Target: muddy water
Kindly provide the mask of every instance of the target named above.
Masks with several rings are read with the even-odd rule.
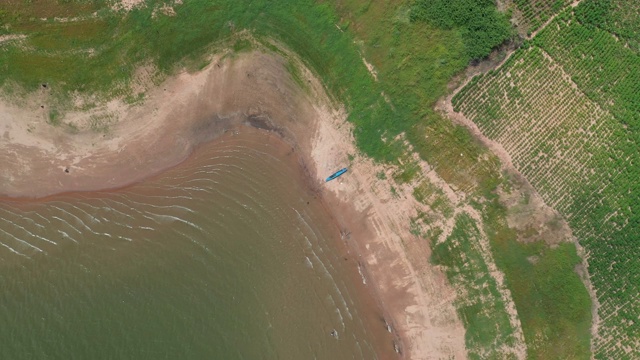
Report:
[[[237,135],[229,133],[209,145],[203,146],[187,162],[147,181],[116,191],[59,195],[36,202],[2,201],[0,210],[0,359],[371,359],[391,357],[392,341],[384,329],[380,312],[361,283],[354,262],[341,242],[339,230],[302,177],[296,154],[276,137],[257,130],[242,128]]]

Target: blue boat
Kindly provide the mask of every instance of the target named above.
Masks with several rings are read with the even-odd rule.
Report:
[[[344,168],[338,171],[326,178],[326,182],[328,182],[337,178],[347,172],[347,168]]]

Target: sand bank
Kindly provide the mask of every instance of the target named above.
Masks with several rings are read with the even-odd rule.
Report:
[[[392,194],[391,181],[379,179],[375,174],[385,169],[360,156],[350,157],[357,154],[350,126],[346,121],[346,114],[330,101],[319,81],[306,71],[306,86],[302,91],[286,70],[286,61],[278,56],[254,52],[215,58],[204,70],[194,74],[182,73],[150,91],[143,104],[131,106],[116,102],[105,105],[102,111],[108,112],[113,120],[108,132],[84,131],[74,134],[47,124],[47,110],[40,107],[36,98],[19,107],[0,103],[0,161],[3,165],[0,175],[0,193],[13,197],[42,197],[60,192],[114,188],[136,182],[179,163],[189,155],[198,144],[211,140],[243,124],[277,133],[299,153],[316,189],[335,218],[349,247],[358,258],[363,281],[377,294],[390,330],[397,334],[396,346],[402,358],[415,359],[466,358],[464,330],[452,304],[455,294],[441,271],[428,263],[430,253],[428,242],[411,234],[409,229],[410,219],[416,212],[412,199]],[[91,120],[91,113],[68,113],[63,121],[80,125]],[[350,172],[338,180],[326,184],[322,181],[329,173],[348,165]]]

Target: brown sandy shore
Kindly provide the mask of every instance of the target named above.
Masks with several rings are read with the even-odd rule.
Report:
[[[0,102],[0,193],[8,197],[39,198],[62,192],[96,190],[120,187],[139,181],[181,162],[193,151],[194,147],[240,125],[249,125],[277,133],[298,151],[311,178],[343,232],[345,241],[358,258],[363,280],[376,294],[386,314],[389,326],[398,336],[399,357],[410,359],[466,358],[464,330],[453,306],[455,291],[449,286],[443,273],[428,262],[430,253],[428,242],[411,234],[409,224],[416,211],[412,197],[391,194],[391,181],[376,178],[377,172],[389,170],[358,155],[351,162],[348,157],[357,153],[346,114],[330,101],[319,81],[306,71],[307,82],[304,91],[292,80],[281,57],[257,52],[215,58],[208,67],[195,74],[181,73],[149,91],[143,103],[130,106],[114,101],[92,112],[66,114],[64,120],[82,129],[100,114],[108,114],[113,123],[108,132],[82,131],[74,134],[46,123],[47,109],[42,109],[40,102],[47,94],[47,89],[17,105]],[[324,177],[349,163],[349,175],[324,185]]]

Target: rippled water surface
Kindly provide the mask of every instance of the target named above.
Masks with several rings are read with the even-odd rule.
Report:
[[[0,359],[384,359],[383,349],[391,348],[391,339],[382,334],[383,324],[354,273],[353,263],[340,245],[339,232],[326,211],[302,180],[294,153],[277,139],[254,130],[242,129],[239,136],[229,134],[199,150],[186,163],[147,181],[118,191],[61,195],[37,202],[0,201]]]

